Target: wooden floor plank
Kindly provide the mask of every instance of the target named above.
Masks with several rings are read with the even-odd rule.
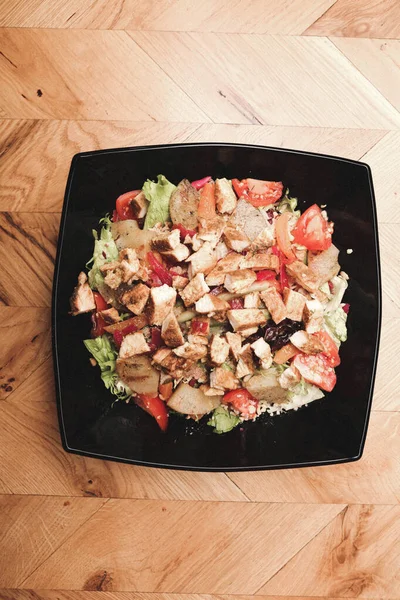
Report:
[[[400,374],[397,369],[393,370],[393,356],[397,356],[397,351],[400,351],[400,319],[389,319],[383,318],[381,339],[374,397],[373,409],[383,411],[396,411],[400,412]]]
[[[160,501],[132,501],[109,500],[107,504],[25,581],[23,588],[78,589],[95,590],[100,577],[107,580],[106,590],[194,593],[220,593],[253,594],[307,543],[325,527],[345,508],[341,505],[322,505],[310,507],[306,505],[235,503],[204,503]],[[107,544],[104,543],[103,535],[107,535]]]
[[[259,594],[300,594],[320,596],[342,596],[350,598],[396,598],[400,596],[400,564],[398,559],[400,552],[400,506],[365,506],[350,506],[338,516],[320,533],[259,590]]]
[[[278,4],[273,0],[232,0],[204,0],[200,2],[193,0],[126,0],[122,3],[97,0],[89,4],[73,0],[17,0],[11,3],[5,2],[0,8],[0,26],[17,27],[79,28],[88,29],[128,29],[190,31],[241,32],[245,30],[252,33],[261,33],[300,34],[334,4],[335,0],[293,0],[289,3]]]
[[[201,594],[184,594],[152,593],[130,592],[85,591],[43,590],[0,589],[0,597],[4,600],[250,600],[255,597],[251,595]],[[315,600],[315,597],[309,596],[277,596],[256,596],[260,600]],[[344,600],[344,598],[336,598],[330,597],[325,600]],[[380,600],[377,598],[371,598],[368,600]]]
[[[305,35],[330,36],[342,36],[352,38],[360,37],[375,38],[400,38],[400,5],[398,0],[337,0],[328,11],[327,11],[305,31]]]

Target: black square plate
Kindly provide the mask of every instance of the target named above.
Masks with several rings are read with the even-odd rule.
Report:
[[[53,294],[53,345],[57,398],[61,436],[65,450],[79,454],[153,466],[205,470],[238,470],[276,468],[335,463],[356,460],[361,457],[366,435],[372,397],[380,332],[381,300],[379,254],[375,204],[370,170],[367,164],[322,155],[257,146],[212,143],[142,147],[82,153],[73,158],[67,186],[60,230]],[[224,435],[215,435],[204,419],[197,425],[178,416],[171,416],[168,433],[162,433],[153,419],[136,406],[118,402],[111,406],[113,398],[104,387],[97,369],[90,366],[89,357],[82,340],[89,336],[90,318],[86,315],[73,318],[68,315],[70,297],[78,274],[93,253],[92,227],[97,229],[99,218],[113,209],[116,197],[126,191],[139,188],[147,178],[154,179],[160,172],[176,184],[183,178],[194,180],[210,174],[214,177],[241,178],[249,177],[282,181],[299,200],[299,207],[303,210],[314,203],[327,205],[330,219],[335,223],[334,242],[340,250],[340,263],[351,279],[345,299],[351,306],[348,322],[348,340],[341,348],[342,363],[337,369],[338,382],[333,392],[306,407],[272,418],[264,415],[254,423],[247,423]],[[352,254],[345,253],[348,248],[354,249]]]

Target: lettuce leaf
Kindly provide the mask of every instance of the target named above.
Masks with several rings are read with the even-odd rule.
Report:
[[[85,346],[95,359],[101,370],[101,377],[106,388],[120,400],[124,400],[131,396],[132,394],[129,388],[120,380],[116,371],[116,359],[118,355],[108,336],[106,334],[93,339],[88,339],[83,341]]]
[[[317,387],[309,383],[302,379],[301,381],[288,392],[288,400],[295,403],[299,407],[324,397],[324,393]]]
[[[301,212],[300,210],[296,210],[297,206],[298,199],[295,197],[290,197],[289,193],[289,189],[286,189],[285,195],[279,203],[276,208],[279,213],[287,212],[288,211],[293,213],[296,217],[300,217]]]
[[[144,225],[144,229],[149,229],[158,223],[164,223],[169,220],[169,203],[171,195],[176,188],[176,186],[167,180],[165,176],[159,175],[156,183],[148,179],[144,184],[142,190],[146,198],[150,202],[147,212]]]
[[[98,289],[104,281],[104,278],[100,270],[100,267],[107,263],[118,259],[118,250],[111,233],[111,222],[108,216],[99,221],[103,225],[100,232],[100,238],[95,230],[93,230],[93,234],[95,241],[93,255],[86,265],[88,268],[91,264],[91,268],[88,274],[88,278],[89,284],[92,289]]]
[[[347,315],[340,305],[336,310],[325,314],[324,317],[325,325],[329,334],[338,342],[345,342],[347,339]]]
[[[233,413],[223,406],[219,406],[214,410],[210,419],[207,424],[214,428],[214,433],[220,434],[229,432],[233,429],[240,423],[240,419]]]

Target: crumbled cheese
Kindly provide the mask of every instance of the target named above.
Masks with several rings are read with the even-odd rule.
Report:
[[[347,255],[348,254],[352,254],[353,253],[353,249],[350,248],[346,250]]]

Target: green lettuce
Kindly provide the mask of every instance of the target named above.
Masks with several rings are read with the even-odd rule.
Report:
[[[288,392],[288,400],[295,403],[297,406],[301,406],[324,397],[324,393],[317,387],[309,383],[302,379],[302,380]]]
[[[293,213],[296,217],[300,217],[300,210],[296,210],[297,206],[298,199],[295,197],[290,197],[289,193],[289,189],[287,189],[284,196],[277,206],[276,208],[278,212],[282,213],[288,211]]]
[[[100,237],[98,236],[97,231],[93,230],[93,234],[95,241],[93,255],[86,265],[87,267],[91,266],[88,276],[89,285],[93,289],[99,289],[103,282],[104,278],[100,270],[100,267],[107,263],[118,259],[118,250],[111,233],[111,222],[108,216],[99,221],[103,225],[100,232]]]
[[[214,428],[214,433],[220,434],[229,432],[233,429],[240,423],[240,419],[235,414],[231,412],[226,408],[219,406],[214,410],[210,419],[208,422],[208,425]]]
[[[345,292],[348,286],[348,283],[346,279],[340,275],[339,275],[332,278],[331,283],[332,287],[331,298],[325,308],[325,312],[331,312],[336,311],[339,307],[342,301]]]
[[[347,339],[347,315],[340,305],[336,310],[329,312],[324,315],[325,326],[332,337],[336,340],[340,342],[345,342]]]
[[[169,220],[169,203],[171,195],[176,188],[176,186],[167,180],[165,176],[159,174],[157,183],[150,180],[147,180],[144,184],[142,190],[146,198],[150,202],[147,212],[144,225],[144,229],[149,229],[158,223],[164,223]]]
[[[119,378],[116,369],[116,363],[117,353],[108,336],[105,334],[96,338],[84,340],[83,342],[85,346],[95,359],[101,370],[101,377],[106,388],[120,400],[124,400],[131,396],[130,390],[123,383]]]

